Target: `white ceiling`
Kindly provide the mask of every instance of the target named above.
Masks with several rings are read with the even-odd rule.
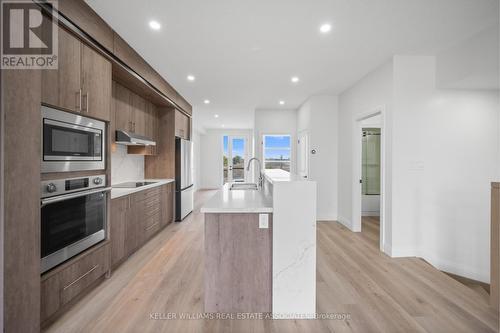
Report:
[[[325,93],[338,94],[395,54],[432,54],[487,27],[498,23],[499,0],[249,0],[245,1],[223,0],[151,0],[147,1],[127,0],[87,0],[90,5],[193,105],[196,128],[239,128],[252,128],[254,109],[298,108],[310,95]],[[334,25],[330,34],[324,35],[319,34],[319,26],[326,21]],[[147,24],[152,18],[162,24],[160,31],[152,31]],[[292,84],[289,79],[295,75],[300,77],[299,84]],[[197,79],[192,83],[185,80],[189,73]],[[212,101],[208,106],[203,103],[204,98]],[[279,99],[287,102],[283,107],[278,104]]]

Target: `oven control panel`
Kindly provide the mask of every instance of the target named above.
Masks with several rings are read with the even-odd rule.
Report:
[[[41,198],[45,198],[79,191],[102,187],[106,186],[106,175],[96,175],[94,176],[89,176],[73,178],[42,181],[41,184]]]

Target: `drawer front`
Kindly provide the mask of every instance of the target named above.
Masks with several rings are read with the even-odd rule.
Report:
[[[109,270],[109,244],[103,246],[99,249],[82,258],[61,272],[61,295],[61,304],[67,303]]]
[[[40,319],[42,323],[52,315],[58,311],[61,305],[60,296],[60,276],[57,274],[41,281],[41,306]]]
[[[145,191],[144,192],[144,196],[146,200],[150,200],[159,196],[160,192],[160,186],[159,186],[152,189]]]
[[[160,228],[160,215],[158,214],[154,216],[147,219],[144,225],[144,231],[145,239],[147,240],[155,234]]]
[[[160,204],[161,203],[157,202],[152,204],[144,206],[144,216],[147,217],[153,216],[159,214],[160,212]]]
[[[156,187],[148,190],[141,191],[131,194],[131,200],[135,203],[142,202],[148,200],[150,200],[160,195],[160,187]]]

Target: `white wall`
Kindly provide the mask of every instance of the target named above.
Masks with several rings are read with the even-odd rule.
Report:
[[[309,135],[309,149],[308,153],[309,161],[309,179],[313,180],[317,182],[317,219],[325,221],[333,221],[337,220],[338,212],[338,179],[337,175],[338,171],[338,98],[335,96],[328,96],[312,96],[301,106],[297,112],[297,134],[306,131]],[[309,153],[312,149],[316,150],[316,154]]]
[[[386,125],[384,129],[387,142],[385,156],[386,170],[385,181],[385,196],[386,200],[385,213],[385,225],[386,229],[385,240],[388,253],[392,241],[391,222],[391,207],[390,203],[391,195],[391,146],[390,142],[391,134],[391,118],[393,94],[393,66],[391,61],[364,77],[353,86],[342,93],[339,97],[339,150],[338,183],[339,189],[338,198],[338,220],[349,228],[353,228],[352,217],[353,207],[352,196],[353,167],[353,130],[355,121],[364,114],[371,112],[383,106],[385,110],[385,121]]]
[[[144,179],[144,156],[138,155],[127,154],[127,147],[124,145],[116,144],[116,150],[111,153],[111,184],[116,184],[129,181],[133,181],[140,180]]]
[[[296,166],[296,144],[295,144],[297,136],[297,110],[256,110],[255,113],[254,129],[255,143],[255,156],[261,161],[263,157],[262,146],[262,136],[268,134],[284,134],[291,135],[292,149],[291,160],[292,158],[291,167],[291,172],[295,174]]]
[[[198,130],[194,129],[192,132],[193,152],[193,169],[192,167],[194,189],[195,191],[201,188],[201,135]]]
[[[385,105],[386,162],[385,197],[386,239],[385,250],[392,256],[420,256],[442,270],[485,282],[489,282],[489,246],[490,182],[500,180],[500,139],[499,90],[438,90],[436,83],[436,58],[432,56],[395,56],[392,62],[373,72],[339,96],[339,220],[351,228],[352,208],[352,124],[358,116],[380,105]]]
[[[247,141],[249,157],[253,156],[253,130],[237,130],[229,129],[219,130],[211,129],[200,135],[200,167],[200,185],[199,189],[219,189],[223,184],[223,136],[226,135],[243,136],[247,137]]]
[[[476,34],[440,52],[437,57],[437,86],[441,88],[470,89],[499,89],[499,26],[495,25]]]
[[[490,183],[500,178],[499,143],[499,91],[459,90],[436,90],[436,61],[434,57],[396,56],[394,60],[393,178],[393,251],[408,255],[419,255],[440,269],[485,282],[489,282],[489,245]]]

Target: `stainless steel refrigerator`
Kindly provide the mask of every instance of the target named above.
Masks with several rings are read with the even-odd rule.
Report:
[[[176,221],[182,221],[188,214],[192,212],[194,204],[194,200],[193,197],[194,193],[192,177],[192,142],[180,138],[176,138],[175,147],[176,147],[175,156],[175,167],[176,175],[175,179],[176,183]]]

